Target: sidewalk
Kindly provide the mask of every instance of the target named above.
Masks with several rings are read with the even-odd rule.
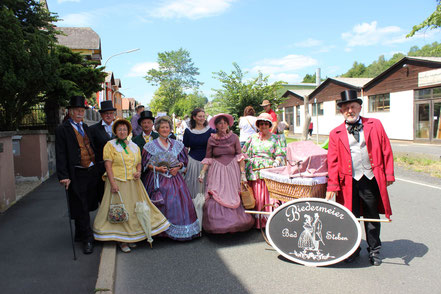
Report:
[[[63,189],[59,184],[56,177],[52,176],[0,216],[0,292],[5,294],[24,293],[94,293],[100,259],[101,246],[98,242],[92,255],[83,255],[81,243],[76,243],[77,260],[73,261],[73,256],[70,238],[65,193]]]

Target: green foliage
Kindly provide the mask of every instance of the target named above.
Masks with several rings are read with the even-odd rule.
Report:
[[[206,111],[212,115],[220,112],[229,113],[236,119],[243,115],[244,108],[249,105],[253,106],[257,113],[261,112],[263,110],[260,105],[263,100],[269,100],[273,105],[273,109],[276,109],[278,105],[286,99],[277,95],[277,91],[281,88],[284,82],[280,81],[270,84],[268,80],[269,76],[263,76],[260,72],[257,77],[250,79],[245,79],[246,73],[243,72],[237,63],[233,63],[234,70],[229,74],[223,71],[213,73],[215,79],[219,80],[222,84],[222,89],[214,89],[215,93],[214,98],[210,106]],[[216,112],[211,112],[212,110],[216,110]]]
[[[190,89],[197,89],[202,83],[197,81],[196,77],[199,73],[198,68],[194,66],[192,60],[188,51],[181,48],[179,50],[167,52],[158,53],[158,59],[159,69],[150,69],[145,77],[146,80],[153,85],[158,85],[160,86],[156,92],[150,104],[151,111],[155,113],[159,111],[164,111],[168,113],[173,113],[177,114],[187,110],[190,107],[191,103],[186,101],[180,101],[186,99],[187,95],[184,91]]]
[[[306,74],[304,78],[303,79],[302,83],[316,83],[316,75],[315,73],[311,75],[310,74]],[[321,77],[321,81],[324,81],[323,77],[322,79]]]
[[[101,84],[104,82],[106,73],[103,71],[103,67],[96,68],[94,62],[86,60],[78,53],[76,53],[66,47],[57,45],[54,51],[54,56],[57,63],[57,70],[53,73],[55,80],[46,93],[46,101],[56,102],[61,106],[67,106],[70,96],[77,95],[83,96],[90,98],[95,93],[102,89]],[[89,100],[89,104],[95,104],[96,101]]]
[[[402,53],[396,53],[388,60],[382,55],[375,61],[366,67],[363,63],[354,62],[353,66],[347,72],[342,75],[342,77],[351,77],[355,78],[366,77],[372,78],[377,76],[386,70],[401,59],[406,56]],[[408,56],[440,57],[441,57],[441,45],[437,42],[433,42],[432,44],[428,44],[420,48],[416,46],[411,47],[408,53]]]
[[[408,38],[413,36],[419,31],[423,29],[433,29],[437,28],[441,26],[441,0],[437,0],[438,3],[435,11],[425,20],[420,24],[416,25],[413,27],[411,32],[407,35],[405,36]]]
[[[183,117],[186,115],[190,115],[191,111],[198,107],[203,108],[209,100],[200,92],[195,91],[194,93],[188,94],[186,95],[184,99],[180,99],[174,106],[173,109],[173,113],[174,113],[179,117]]]
[[[35,0],[2,0],[0,7],[0,47],[2,51],[0,55],[0,130],[16,130],[21,119],[29,112],[30,108],[41,102],[42,98],[40,94],[48,89],[54,78],[53,73],[56,67],[56,63],[53,57],[53,49],[56,32],[53,23],[58,18],[48,12]]]

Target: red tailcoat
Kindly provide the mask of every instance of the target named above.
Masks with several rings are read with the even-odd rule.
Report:
[[[381,123],[378,119],[366,118],[362,118],[363,130],[364,134],[370,161],[375,178],[378,184],[381,196],[381,200],[378,205],[378,212],[389,218],[392,213],[387,188],[386,181],[395,181],[392,149],[388,138]],[[352,163],[348,137],[345,122],[331,131],[329,136],[328,159],[328,174],[329,178],[328,183],[327,190],[337,192],[337,202],[343,205],[352,211]]]

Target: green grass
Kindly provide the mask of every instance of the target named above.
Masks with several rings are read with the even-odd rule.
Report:
[[[403,167],[414,171],[421,172],[429,173],[431,176],[441,178],[441,161],[437,161],[425,158],[418,158],[406,156],[401,156],[397,155],[399,156],[394,156],[394,161],[397,166]]]
[[[293,142],[298,141],[298,139],[290,138],[286,138],[286,140],[287,144]]]

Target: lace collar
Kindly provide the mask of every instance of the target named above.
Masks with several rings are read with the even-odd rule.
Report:
[[[189,131],[194,134],[201,134],[206,133],[209,129],[210,131],[210,127],[208,125],[206,126],[202,129],[200,130],[188,128]]]
[[[121,153],[125,151],[124,150],[121,145],[115,143],[117,139],[113,139],[109,141],[116,150],[116,151]],[[130,140],[128,140],[128,144],[127,145],[134,154],[137,154],[139,147],[134,143]]]

